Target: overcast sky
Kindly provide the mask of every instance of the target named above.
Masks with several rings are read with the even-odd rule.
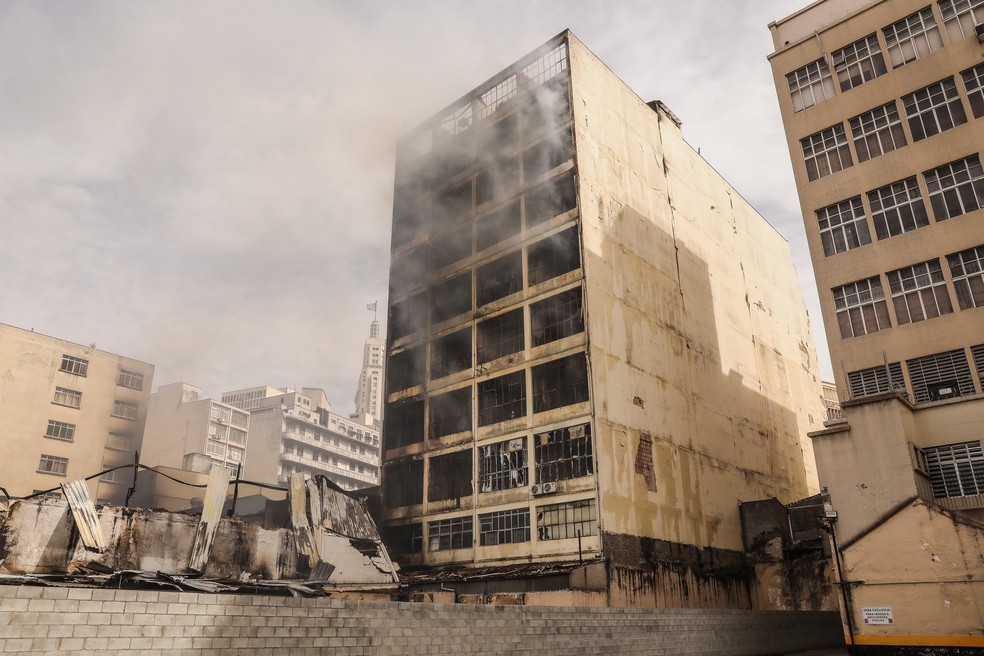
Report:
[[[350,412],[371,315],[365,304],[386,301],[395,138],[568,27],[644,100],[661,99],[682,119],[685,138],[789,240],[810,310],[825,378],[831,378],[809,259],[767,56],[772,50],[767,23],[797,11],[807,0],[575,1],[415,2],[60,2],[4,0],[0,10],[0,321],[157,364],[154,386],[183,380],[214,396],[230,389],[264,384],[324,387],[336,411]]]

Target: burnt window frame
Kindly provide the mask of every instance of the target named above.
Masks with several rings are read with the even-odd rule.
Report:
[[[515,155],[505,155],[498,158],[484,167],[476,174],[475,191],[475,203],[478,208],[494,201],[504,199],[518,192],[521,187],[521,170],[519,158]]]
[[[433,502],[447,501],[470,497],[474,494],[474,478],[472,448],[437,455],[430,456],[428,460],[427,493],[427,502]],[[467,479],[462,475],[467,471]]]
[[[430,380],[446,377],[472,368],[472,331],[470,326],[433,339],[430,344]]]
[[[415,345],[389,354],[386,366],[386,386],[387,394],[391,394],[422,385],[426,380],[425,357],[426,353],[423,345]]]
[[[478,446],[478,461],[479,465],[478,488],[479,493],[497,492],[524,487],[529,484],[529,453],[526,436],[522,436]],[[521,448],[512,448],[518,443]]]
[[[432,287],[430,308],[431,324],[435,325],[451,319],[472,310],[472,284],[470,271],[465,271],[436,282]],[[467,305],[462,301],[464,288],[467,288]],[[456,299],[457,303],[452,304],[449,299]]]
[[[585,353],[580,352],[532,367],[531,372],[531,382],[534,413],[545,412],[590,401],[590,377]],[[583,380],[575,380],[573,380],[583,374]]]
[[[424,414],[424,399],[409,399],[386,405],[385,421],[383,425],[383,446],[385,450],[404,447],[423,442],[425,433]]]
[[[428,318],[430,307],[426,292],[419,292],[391,304],[389,315],[389,334],[392,341],[406,337],[425,330],[428,325]]]
[[[478,409],[478,426],[487,426],[527,416],[527,398],[526,375],[525,370],[519,370],[477,383]],[[497,401],[500,396],[505,398],[505,402],[488,405],[488,400],[493,399]]]
[[[523,307],[519,307],[476,323],[476,362],[481,364],[493,361],[525,350],[525,315]]]
[[[398,508],[423,504],[424,482],[424,464],[422,459],[408,459],[385,464],[382,469],[383,491],[383,503],[386,508]],[[393,475],[401,476],[397,485],[393,483]],[[411,484],[406,483],[408,477]]]
[[[592,476],[594,471],[591,423],[587,422],[533,434],[534,452],[534,473],[537,484],[570,480]]]
[[[535,286],[577,270],[583,266],[578,226],[574,225],[554,233],[527,246],[527,279],[529,287]],[[568,254],[568,258],[562,259],[547,255],[548,249]],[[561,244],[566,248],[560,249]],[[553,266],[546,266],[552,262]],[[553,242],[563,242],[558,244]]]
[[[547,223],[559,216],[578,208],[576,182],[574,172],[571,171],[550,179],[526,191],[523,198],[525,224],[528,229]]]
[[[583,287],[577,287],[555,294],[530,305],[531,347],[537,347],[575,335],[583,333],[585,329],[584,320]]]
[[[528,184],[542,177],[557,168],[572,160],[574,155],[572,126],[568,124],[552,131],[534,144],[524,150],[522,154],[523,172],[523,180]]]
[[[597,504],[593,498],[563,503],[540,505],[536,507],[537,527],[538,540],[542,541],[564,539],[574,539],[582,537],[599,535]]]
[[[475,226],[475,252],[481,252],[522,233],[522,215],[520,199],[516,198],[497,208],[477,219]]]
[[[468,386],[433,396],[428,399],[428,420],[427,429],[428,439],[435,440],[444,437],[470,431],[472,427],[472,405],[473,401],[472,386]],[[451,413],[452,408],[465,408],[465,413]],[[458,429],[452,430],[444,428],[445,424]]]
[[[476,306],[480,307],[497,301],[522,291],[524,287],[523,260],[521,248],[501,256],[477,268],[475,274],[475,288]]]

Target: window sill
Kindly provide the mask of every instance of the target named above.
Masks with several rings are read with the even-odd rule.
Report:
[[[63,473],[47,471],[45,470],[37,469],[36,472],[38,473],[55,476],[62,477],[67,477],[67,473]]]

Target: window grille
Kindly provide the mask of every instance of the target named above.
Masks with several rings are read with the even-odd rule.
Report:
[[[476,327],[477,351],[477,359],[479,363],[489,362],[508,355],[523,351],[525,347],[524,326],[524,312],[522,307],[518,309],[496,316],[478,323]]]
[[[516,372],[478,383],[478,425],[483,426],[526,416],[526,389],[525,370]]]
[[[901,365],[897,362],[847,373],[851,398],[858,398],[894,390],[905,392],[905,385]]]
[[[521,437],[484,446],[480,446],[478,451],[479,463],[479,491],[485,493],[526,486],[528,481],[526,437]]]
[[[960,349],[909,360],[906,363],[916,402],[924,402],[957,396],[974,394],[975,390],[965,351]]]
[[[534,367],[532,371],[534,412],[542,412],[569,405],[580,403],[588,400],[588,379],[586,358],[583,352]]]
[[[972,441],[922,449],[935,498],[943,498],[980,495],[984,494],[984,455],[980,441]]]
[[[553,296],[531,305],[531,315],[532,345],[537,346],[559,340],[584,331],[584,319],[582,309],[582,289],[578,287]]]

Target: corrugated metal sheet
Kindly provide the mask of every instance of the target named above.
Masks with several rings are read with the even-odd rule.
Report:
[[[107,543],[101,528],[94,504],[90,497],[88,488],[84,480],[73,480],[61,484],[61,488],[69,505],[83,543],[86,548],[102,552],[107,548]]]
[[[296,546],[298,553],[307,556],[312,569],[319,559],[319,552],[312,535],[312,531],[307,513],[308,505],[308,490],[303,473],[295,472],[290,475],[288,492],[290,505],[291,522],[295,538]]]
[[[207,563],[210,548],[220,521],[229,485],[229,470],[224,467],[213,465],[209,475],[201,518],[196,533],[189,565],[194,570],[203,571]]]

